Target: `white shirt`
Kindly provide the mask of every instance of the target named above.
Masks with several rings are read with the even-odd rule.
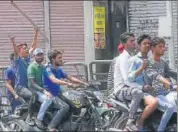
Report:
[[[129,85],[128,80],[128,74],[129,64],[129,60],[131,57],[129,53],[125,50],[124,50],[122,54],[121,54],[116,58],[116,62],[114,70],[114,93],[115,93],[120,89],[126,84],[127,85]]]

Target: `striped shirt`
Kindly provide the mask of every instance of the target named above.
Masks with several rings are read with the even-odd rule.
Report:
[[[109,96],[114,90],[114,69],[116,62],[116,58],[118,57],[115,57],[111,63],[109,68],[108,77],[107,84],[108,92]]]

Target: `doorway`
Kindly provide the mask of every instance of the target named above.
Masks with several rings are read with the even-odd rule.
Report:
[[[117,47],[120,42],[120,35],[127,30],[126,12],[126,10],[127,2],[125,1],[108,1],[108,14],[109,26],[108,24],[110,31],[109,29],[110,45],[110,51],[111,53],[113,58],[118,55],[117,51]]]

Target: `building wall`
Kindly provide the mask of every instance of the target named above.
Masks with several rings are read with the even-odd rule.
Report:
[[[44,32],[45,35],[49,34],[49,41],[48,43],[43,35],[39,34],[38,41],[38,47],[45,49],[43,50],[48,50],[49,48],[54,49],[63,49],[65,52],[64,57],[65,61],[85,61],[84,46],[84,22],[83,5],[83,1],[51,1],[48,3],[49,9],[49,13],[45,12],[44,1],[14,1],[23,12],[32,19],[32,21],[40,27],[41,32]],[[8,57],[9,59],[9,53],[13,52],[12,51],[12,45],[8,37],[10,35],[16,35],[16,43],[26,42],[30,48],[33,38],[33,27],[29,21],[16,9],[11,5],[10,1],[1,1],[0,4],[0,44],[0,58],[0,65],[5,66],[9,64]],[[44,15],[49,15],[49,26],[45,26],[46,18],[48,18]],[[45,31],[51,31],[49,33],[45,33]],[[44,29],[49,27],[49,30]]]
[[[67,61],[91,61],[92,57],[88,60],[85,55],[87,51],[86,47],[94,48],[93,43],[93,34],[91,29],[89,29],[89,26],[84,27],[84,23],[89,22],[91,24],[90,28],[92,28],[92,14],[87,17],[86,13],[87,7],[84,14],[84,6],[86,6],[83,1],[49,1],[49,27],[45,27],[45,22],[44,1],[15,1],[16,4],[38,25],[42,31],[42,32],[46,31],[45,28],[49,28],[50,46],[47,47],[45,44],[46,42],[44,36],[40,34],[39,36],[38,43],[39,47],[45,49],[45,47],[55,49],[64,49],[65,53],[63,58]],[[8,57],[10,52],[12,52],[12,46],[9,40],[8,35],[12,34],[16,36],[16,43],[25,42],[30,46],[33,38],[33,26],[11,5],[9,1],[1,1],[0,4],[0,43],[0,52],[0,65],[4,66],[8,64]],[[128,1],[128,27],[130,31],[136,34],[136,37],[143,33],[151,34],[151,36],[158,36],[159,28],[159,17],[167,17],[167,8],[166,1]],[[166,40],[169,44],[169,45],[173,44],[174,54],[176,60],[177,46],[177,12],[176,1],[172,1],[171,5],[172,29],[172,36]],[[103,52],[99,50],[95,54],[93,49],[92,52],[94,54],[93,59],[101,59],[101,56],[105,58],[110,57],[109,53]],[[101,5],[106,7],[106,11],[108,11],[108,2],[93,3],[92,1],[90,8],[94,5]],[[107,48],[109,43],[109,37],[106,31],[106,36]],[[106,16],[106,29],[107,31],[109,18],[110,17]],[[170,53],[166,52],[165,59],[169,60]],[[87,8],[91,14],[92,13],[92,9]],[[85,41],[90,40],[90,47],[88,42]],[[84,31],[88,35],[84,35]],[[90,30],[89,35],[87,30]],[[88,20],[91,19],[91,21]],[[89,54],[86,55],[89,56]]]
[[[84,44],[84,22],[83,5],[83,1],[50,1],[50,21],[51,41],[51,49],[59,49],[64,50],[64,62],[69,62],[67,61],[74,62],[83,62],[85,61]],[[71,67],[65,67],[65,70],[70,74],[75,74],[76,70],[75,68]],[[80,71],[82,71],[82,69],[80,66]]]
[[[166,41],[167,50],[165,53],[164,58],[168,61],[173,69],[175,65],[175,56],[177,52],[177,27],[176,18],[177,20],[176,11],[177,13],[176,1],[129,1],[128,6],[128,25],[129,31],[134,33],[137,37],[142,34],[148,34],[152,36],[158,36],[163,37]]]
[[[12,48],[13,48],[8,36],[11,35],[12,35],[16,36],[15,41],[16,39],[16,43],[21,43],[25,42],[30,46],[32,42],[33,38],[33,34],[34,32],[33,27],[11,4],[10,1],[0,1],[0,66],[7,66],[5,65],[9,64],[9,54],[13,51]],[[15,1],[15,2],[19,7],[25,13],[39,26],[42,31],[43,33],[44,31],[44,18],[43,5],[43,1],[24,1],[26,2],[20,1]],[[44,36],[40,35],[39,35],[38,42],[38,46],[44,49],[45,48],[44,41],[45,43]]]
[[[160,16],[166,16],[166,2],[164,1],[130,1],[128,7],[129,28],[131,32],[133,32],[136,36],[140,36],[138,35],[145,33],[149,34],[153,36],[157,36],[158,35],[159,19]]]
[[[84,61],[85,56],[84,55],[84,28],[83,9],[83,1],[50,1],[50,19],[51,39],[51,49],[63,49],[65,53],[64,54],[64,59],[68,61]]]

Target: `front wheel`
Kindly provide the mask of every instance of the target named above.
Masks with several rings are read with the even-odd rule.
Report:
[[[13,119],[13,120],[8,121],[6,125],[10,132],[11,131],[16,131],[20,132],[27,131],[33,131],[33,129],[22,120]]]

